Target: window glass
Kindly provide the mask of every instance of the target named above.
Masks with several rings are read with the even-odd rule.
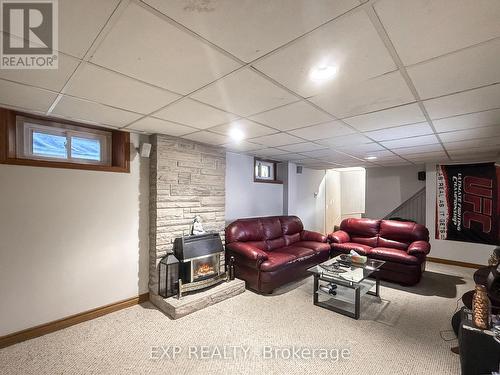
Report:
[[[39,132],[34,131],[32,137],[32,146],[33,154],[35,155],[47,157],[67,159],[68,155],[67,156],[66,138],[65,136]]]
[[[78,137],[71,137],[71,157],[74,158],[89,160],[101,161],[101,143],[99,139],[94,139]]]

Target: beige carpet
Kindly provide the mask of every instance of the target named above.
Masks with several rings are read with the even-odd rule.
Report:
[[[450,323],[450,319],[463,292],[471,289],[473,270],[430,263],[420,286],[408,289],[384,282],[381,292],[382,300],[367,296],[361,318],[357,321],[312,305],[312,278],[307,279],[286,288],[274,296],[261,296],[248,291],[236,297],[176,321],[169,319],[149,303],[124,310],[35,339],[0,350],[0,374],[324,374],[399,374],[459,374],[459,358],[449,351],[456,341],[444,341],[452,336]],[[302,352],[303,359],[287,359],[286,348],[316,349],[314,360]],[[207,346],[211,354],[226,346],[226,358],[196,359],[195,355],[202,356],[201,346]],[[350,351],[350,358],[335,360],[335,351],[330,352],[328,359],[322,359],[319,349],[346,349]],[[151,347],[179,347],[180,352],[175,359],[157,359],[162,352]],[[266,359],[270,349],[286,349],[277,360]],[[248,352],[248,357],[243,356],[243,349],[232,352],[231,346],[243,346]]]

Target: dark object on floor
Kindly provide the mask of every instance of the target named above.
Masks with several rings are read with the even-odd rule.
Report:
[[[465,311],[463,311],[459,332],[459,345],[461,368],[461,374],[466,375],[489,374],[498,370],[500,361],[500,343],[495,341],[494,337],[486,334],[480,331],[468,329],[471,324]]]
[[[490,272],[487,277],[486,286],[488,290],[488,294],[491,299],[494,300],[500,300],[500,265],[496,266],[498,267],[491,267]]]
[[[275,216],[255,218],[240,219],[230,224],[226,229],[226,256],[235,256],[235,274],[237,278],[245,280],[247,288],[263,293],[270,293],[275,289],[280,286],[307,276],[307,269],[325,261],[329,258],[330,246],[327,242],[327,237],[319,233],[305,230],[300,219],[295,216]]]
[[[457,347],[452,347],[451,350],[453,353],[459,355],[460,353],[458,345]]]
[[[425,268],[426,258],[430,251],[429,233],[426,227],[420,224],[393,220],[378,220],[363,218],[350,218],[342,221],[339,231],[333,232],[328,236],[331,242],[333,256],[343,253],[347,254],[352,250],[371,259],[381,260],[386,262],[379,271],[380,278],[405,285],[413,285],[418,283]]]
[[[178,294],[179,281],[179,262],[173,253],[169,253],[161,259],[158,265],[159,279],[158,289],[158,294],[164,298],[167,298]]]
[[[232,256],[230,257],[229,266],[229,280],[231,280],[231,281],[235,279],[235,273],[234,264],[235,260],[234,256]]]

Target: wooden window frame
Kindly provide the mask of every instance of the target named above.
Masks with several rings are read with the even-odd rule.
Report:
[[[279,184],[283,184],[283,182],[282,181],[277,179],[277,166],[279,162],[273,160],[258,158],[259,157],[254,157],[254,163],[253,170],[254,182],[263,183]],[[256,174],[256,170],[257,164],[259,161],[273,164],[273,179],[264,179],[258,178]]]
[[[130,133],[119,130],[109,129],[96,126],[78,123],[61,119],[41,116],[0,108],[0,164],[20,165],[40,167],[72,169],[91,170],[98,171],[124,173],[130,173]],[[98,134],[105,134],[111,136],[111,151],[107,151],[109,160],[105,163],[74,162],[65,160],[50,160],[43,158],[35,158],[19,157],[17,151],[18,144],[17,119],[20,118],[37,123],[43,123],[43,126],[48,126],[52,123],[59,125],[53,129],[61,129],[62,126],[77,132],[79,131]]]

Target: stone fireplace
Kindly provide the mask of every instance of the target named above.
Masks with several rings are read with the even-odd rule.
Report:
[[[224,242],[225,215],[225,150],[220,147],[210,146],[179,138],[155,134],[152,138],[152,149],[150,167],[150,255],[149,290],[151,295],[158,295],[158,264],[161,258],[173,250],[175,238],[189,234],[191,224],[195,216],[201,217],[204,230],[208,232],[218,232]],[[224,256],[223,251],[214,258],[210,257],[206,259],[204,263],[200,260],[192,263],[194,267],[193,271],[198,279],[213,273],[224,272]]]

